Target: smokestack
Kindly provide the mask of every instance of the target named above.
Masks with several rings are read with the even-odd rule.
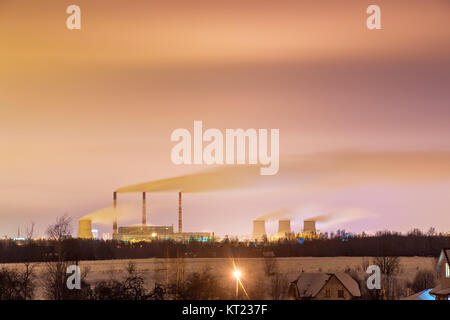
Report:
[[[142,208],[142,225],[146,225],[146,192],[143,192],[142,197],[143,195],[142,201],[143,199]]]
[[[178,233],[182,233],[182,194],[183,193],[179,192],[179,200],[178,223]]]
[[[315,221],[313,220],[304,220],[304,230],[302,230],[306,233],[316,233]]]
[[[113,234],[116,233],[117,233],[117,212],[116,214],[117,206],[117,193],[115,192],[113,192],[113,206],[114,210],[113,225]]]
[[[292,233],[291,232],[290,220],[286,219],[284,220],[279,220],[278,223],[278,231],[277,236],[280,237],[285,237]]]
[[[89,219],[80,219],[79,222],[78,238],[87,239],[93,239],[92,228],[91,220]]]
[[[252,239],[256,240],[260,240],[266,237],[265,221],[263,220],[254,220],[253,223],[253,228]]]

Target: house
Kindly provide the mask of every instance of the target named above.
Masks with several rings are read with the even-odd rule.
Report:
[[[429,292],[436,297],[436,300],[450,300],[450,247],[442,250],[437,263],[436,270],[438,273],[439,280],[439,284]]]
[[[360,298],[361,294],[358,282],[346,273],[301,273],[299,277],[289,285],[288,294],[291,299],[302,300],[347,300]]]

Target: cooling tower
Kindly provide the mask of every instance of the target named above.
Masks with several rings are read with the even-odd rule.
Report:
[[[303,232],[308,233],[316,233],[315,221],[313,220],[305,220],[304,223],[304,228]]]
[[[290,220],[279,220],[278,223],[278,231],[277,236],[280,237],[285,237],[291,234],[291,231]]]
[[[93,239],[93,237],[91,221],[90,219],[82,219],[78,221],[80,222],[79,223],[78,238],[87,239]]]
[[[266,237],[265,221],[263,220],[254,220],[253,223],[253,228],[252,239],[256,240],[260,240]]]

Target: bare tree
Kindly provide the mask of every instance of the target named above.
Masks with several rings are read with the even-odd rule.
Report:
[[[434,236],[436,235],[436,231],[434,227],[430,227],[428,231],[427,232],[427,236]]]
[[[60,217],[57,217],[56,222],[48,227],[46,231],[47,236],[51,239],[57,240],[61,240],[67,238],[71,236],[72,226],[71,227],[72,218],[66,214]]]
[[[282,299],[287,291],[288,287],[288,282],[286,276],[279,272],[279,267],[277,259],[275,255],[272,251],[263,253],[264,259],[264,272],[269,281],[269,291],[270,297],[274,300],[278,300]]]
[[[46,298],[52,300],[82,300],[91,299],[93,295],[90,284],[86,282],[86,278],[89,272],[89,268],[84,268],[83,272],[80,275],[80,281],[81,289],[69,289],[67,285],[67,281],[69,274],[67,274],[67,268],[71,265],[78,265],[78,261],[55,261],[47,262],[41,278],[41,282]]]
[[[162,300],[164,297],[164,288],[157,284],[156,283],[153,291],[148,291],[145,286],[145,282],[143,276],[138,271],[134,262],[130,261],[125,269],[127,276],[124,280],[120,280],[114,279],[112,274],[110,280],[103,280],[96,283],[91,297],[92,299],[101,300]]]
[[[280,300],[286,297],[285,296],[285,295],[288,291],[288,287],[289,283],[287,279],[286,275],[283,274],[277,271],[275,271],[275,272],[270,278],[270,294],[272,299],[275,300]]]
[[[15,269],[10,269],[3,267],[0,271],[0,300],[23,300],[32,299],[34,295],[35,288],[33,266],[29,264],[25,264],[25,271],[19,271]]]
[[[412,290],[413,294],[424,290],[427,289],[433,288],[436,284],[436,276],[434,272],[430,270],[419,270],[416,274],[414,279],[412,283],[408,283],[408,287]]]
[[[400,264],[399,257],[393,256],[379,256],[374,258],[374,264],[375,264],[380,267],[380,270],[383,275],[389,276],[393,276],[397,274],[400,270]]]
[[[400,271],[400,264],[399,257],[393,256],[379,256],[374,258],[374,263],[379,267],[382,274],[382,282],[381,297],[385,299],[396,299],[400,293],[401,289],[400,284],[396,276]]]
[[[249,295],[252,300],[260,300],[267,299],[266,292],[267,292],[265,278],[257,276],[253,278],[253,280],[249,282],[249,286],[248,291]]]
[[[67,261],[55,261],[53,262],[47,262],[46,265],[45,271],[42,275],[41,282],[42,280],[42,286],[44,290],[46,298],[53,300],[60,300],[64,299],[64,292],[66,288],[66,273],[67,267],[71,264]]]
[[[25,269],[23,273],[22,272],[23,293],[24,299],[32,299],[35,288],[35,284],[34,281],[36,276],[34,272],[34,265],[29,263],[25,263]]]
[[[267,277],[273,276],[278,268],[277,260],[273,252],[271,251],[267,252],[265,252],[263,253],[264,259],[264,272]]]
[[[29,229],[27,226],[26,233],[26,237],[28,240],[32,240],[34,234],[34,230],[35,224],[34,222],[31,222],[31,225]]]
[[[200,272],[195,272],[188,275],[186,279],[178,289],[177,287],[178,293],[177,299],[188,300],[213,300],[224,299],[226,295],[225,291],[216,277],[211,271],[211,269],[206,267]]]

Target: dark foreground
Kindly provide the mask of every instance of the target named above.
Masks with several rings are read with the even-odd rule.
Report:
[[[328,318],[339,319],[376,317],[380,319],[385,319],[395,317],[416,319],[418,314],[431,311],[435,314],[445,314],[448,310],[448,301],[352,301],[268,301],[264,300],[246,301],[206,301],[147,301],[143,302],[129,301],[14,301],[0,302],[0,307],[3,313],[10,311],[17,318],[28,316],[45,315],[46,319],[63,319],[67,317],[84,319],[88,314],[88,318],[115,318],[113,319],[136,317],[174,319],[277,319],[288,317],[293,319],[308,315],[314,315],[320,318]]]

